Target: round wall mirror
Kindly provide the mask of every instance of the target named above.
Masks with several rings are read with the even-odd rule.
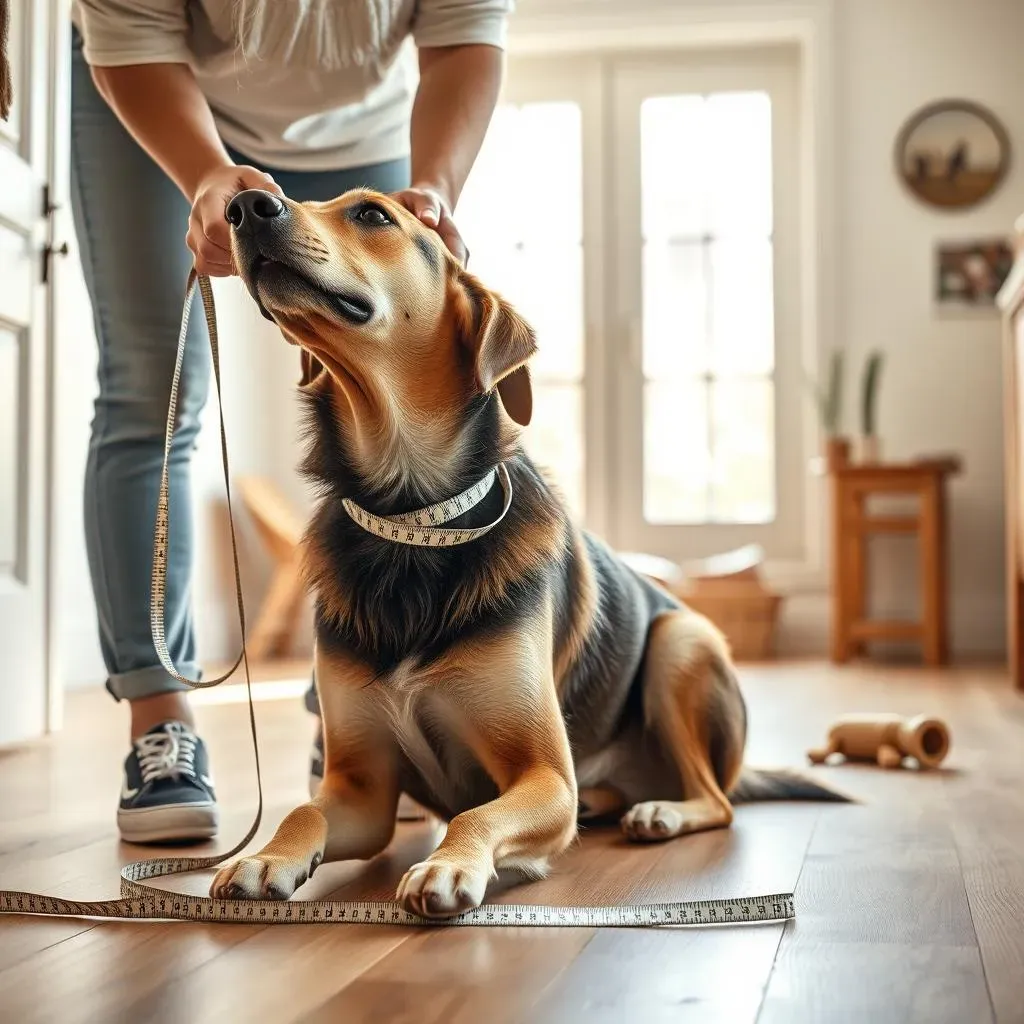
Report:
[[[972,206],[986,198],[997,188],[1007,171],[1010,155],[1009,139],[1001,123],[985,108],[966,100],[947,100],[924,107],[911,117],[901,131],[896,144],[897,169],[902,182],[918,199],[931,206],[943,208],[963,208]]]

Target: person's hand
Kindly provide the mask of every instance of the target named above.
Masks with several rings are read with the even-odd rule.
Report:
[[[214,277],[232,276],[236,272],[231,259],[229,226],[226,216],[226,206],[236,194],[246,189],[258,188],[283,197],[283,192],[270,175],[250,166],[227,165],[215,169],[204,177],[196,190],[190,215],[186,242],[194,257],[195,268],[199,274]]]
[[[469,253],[453,220],[449,203],[442,193],[436,187],[426,185],[411,187],[393,194],[394,198],[417,217],[423,223],[437,232],[449,250],[463,266],[467,264]]]

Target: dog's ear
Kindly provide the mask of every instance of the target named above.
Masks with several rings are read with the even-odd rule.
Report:
[[[468,301],[468,322],[464,325],[463,336],[472,356],[476,385],[481,392],[488,393],[496,388],[503,406],[510,417],[521,426],[527,426],[532,419],[533,397],[528,361],[537,350],[535,333],[530,325],[504,299],[487,289],[463,271],[458,282]]]
[[[320,374],[324,368],[320,361],[304,349],[300,349],[301,357],[301,375],[299,387],[305,387],[311,384]]]

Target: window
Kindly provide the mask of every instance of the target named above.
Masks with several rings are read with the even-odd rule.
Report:
[[[508,298],[535,325],[540,351],[534,363],[535,415],[524,441],[537,462],[550,468],[577,515],[619,549],[642,550],[682,560],[758,540],[772,557],[795,558],[805,542],[800,339],[799,180],[795,61],[791,52],[780,51],[633,60],[611,56],[567,63],[561,60],[510,61],[508,86],[456,213],[471,254],[470,271]]]
[[[773,302],[771,229],[772,217],[771,104],[765,92],[651,97],[641,105],[641,161],[644,415],[643,518],[649,523],[765,523],[774,518]]]
[[[584,516],[583,369],[582,136],[579,104],[555,101],[499,106],[458,207],[458,222],[470,252],[469,270],[511,302],[535,328],[539,350],[531,366],[534,390],[534,419],[525,434],[524,443],[539,464],[549,469],[576,515]]]

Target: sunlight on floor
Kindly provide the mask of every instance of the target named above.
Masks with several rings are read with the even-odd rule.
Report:
[[[301,698],[309,687],[310,681],[309,676],[300,678],[252,682],[252,696],[254,702],[261,702]],[[211,706],[243,703],[247,702],[247,686],[243,683],[226,683],[207,689],[196,690],[191,694],[190,701],[197,706]]]

